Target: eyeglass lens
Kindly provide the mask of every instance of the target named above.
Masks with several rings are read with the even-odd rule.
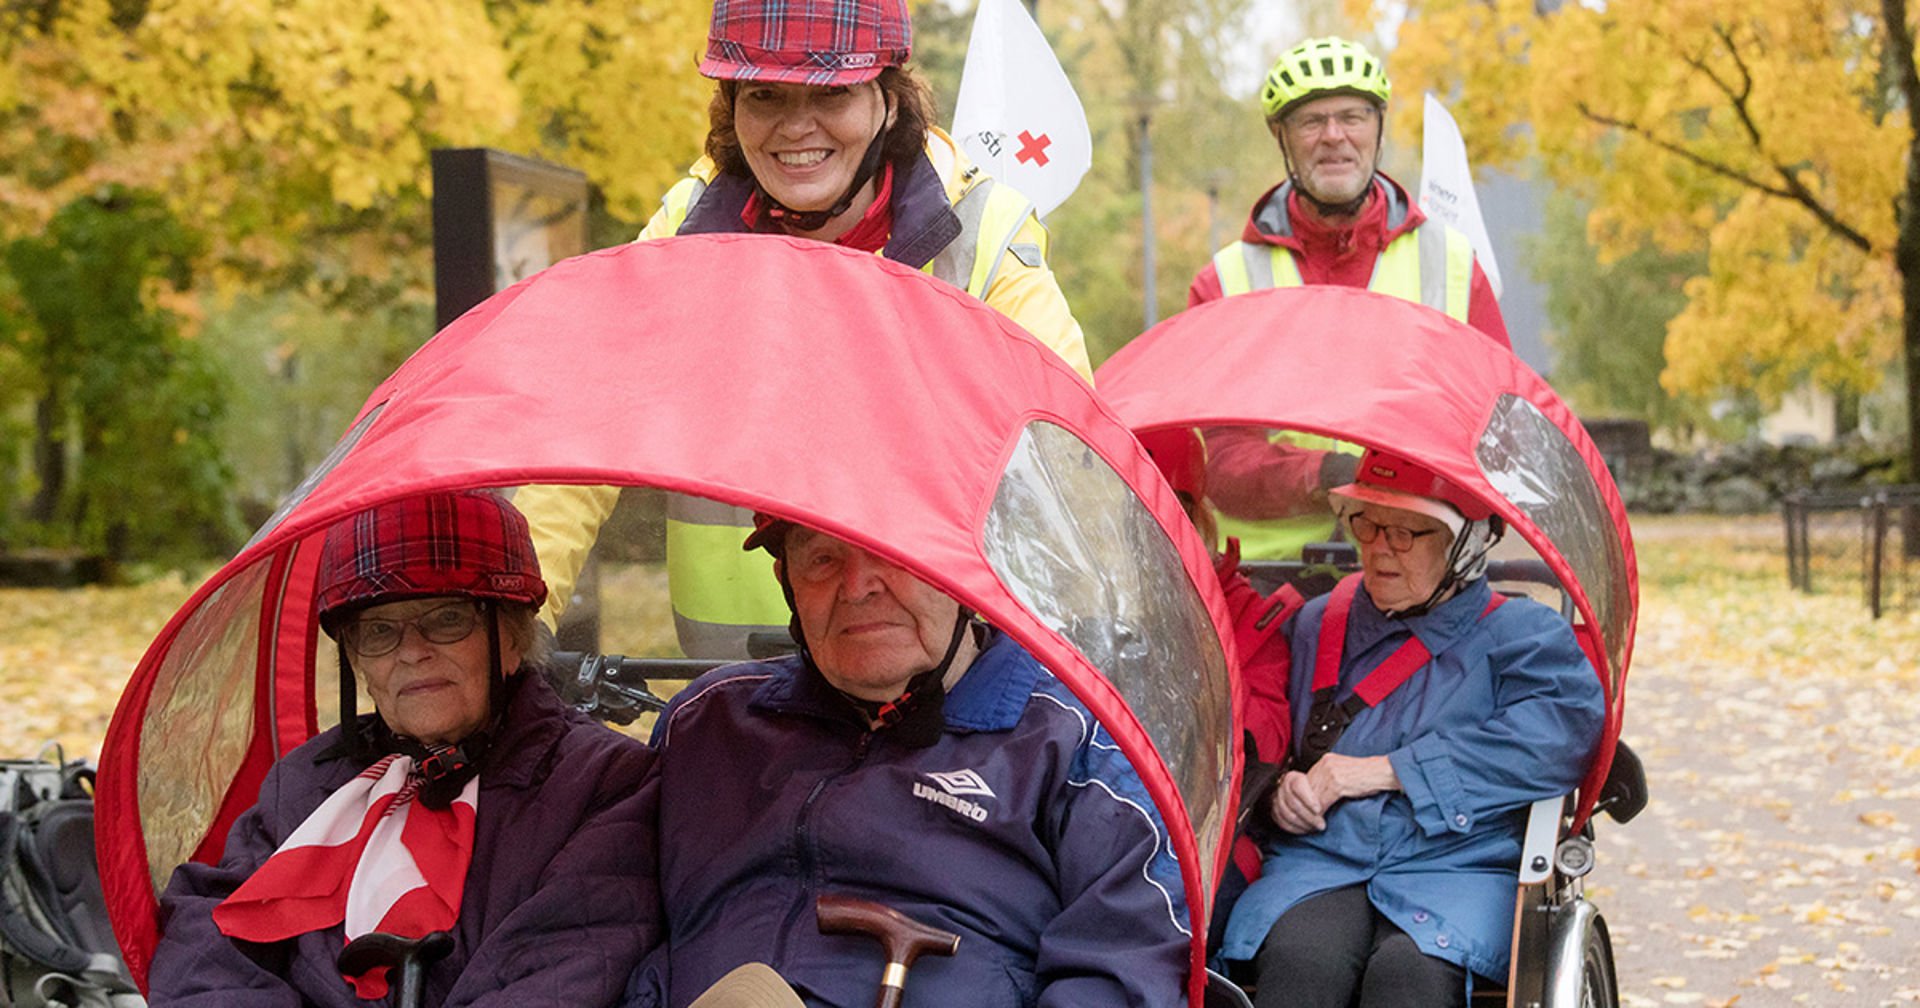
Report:
[[[1334,113],[1301,114],[1292,118],[1291,125],[1302,136],[1317,136],[1325,132],[1330,123],[1337,123],[1343,131],[1348,133],[1362,130],[1373,123],[1376,113],[1372,108],[1353,108]]]
[[[451,644],[466,639],[478,625],[480,615],[476,606],[469,602],[453,602],[430,609],[411,620],[359,619],[347,625],[342,636],[349,648],[363,657],[377,657],[393,651],[400,645],[407,627],[412,626],[428,641],[437,644]]]
[[[1430,529],[1417,531],[1400,526],[1386,525],[1375,522],[1356,512],[1348,517],[1348,526],[1355,539],[1363,545],[1371,545],[1384,532],[1389,546],[1395,552],[1405,552],[1411,548],[1415,539],[1434,532]]]

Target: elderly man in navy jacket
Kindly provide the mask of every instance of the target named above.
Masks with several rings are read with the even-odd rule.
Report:
[[[954,956],[921,958],[905,979],[907,1004],[1164,1006],[1182,1000],[1187,960],[1186,912],[1166,830],[1128,762],[1082,704],[1015,642],[988,629],[951,598],[899,567],[832,536],[761,515],[746,548],[769,548],[795,616],[800,655],[721,668],[688,685],[661,716],[653,736],[661,767],[661,887],[669,918],[669,950],[636,975],[634,1004],[683,1006],[743,962],[770,963],[808,1004],[865,1008],[874,1002],[885,959],[867,937],[820,934],[815,899],[823,891],[871,899],[961,938]]]

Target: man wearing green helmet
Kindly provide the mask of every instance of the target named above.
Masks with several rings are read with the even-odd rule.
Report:
[[[1288,50],[1269,71],[1260,95],[1267,125],[1282,154],[1289,177],[1257,200],[1240,240],[1220,250],[1189,286],[1189,306],[1252,290],[1303,284],[1333,284],[1365,288],[1423,303],[1477,327],[1506,346],[1510,343],[1496,297],[1465,236],[1424,216],[1401,185],[1379,170],[1386,108],[1392,89],[1380,61],[1355,41],[1329,37],[1308,40]]]
[[[1464,234],[1424,215],[1403,186],[1379,170],[1390,84],[1380,61],[1355,41],[1329,37],[1306,40],[1286,52],[1268,72],[1260,95],[1266,123],[1282,154],[1288,178],[1256,200],[1240,239],[1220,249],[1194,279],[1187,294],[1189,307],[1224,297],[1273,287],[1324,284],[1359,287],[1425,304],[1480,329],[1503,345],[1511,345],[1497,299]],[[1328,439],[1245,428],[1205,429],[1211,502],[1219,510],[1221,531],[1241,541],[1241,555],[1251,559],[1297,559],[1304,544],[1329,539],[1335,531],[1327,515],[1326,489],[1348,482],[1355,471],[1353,450]]]

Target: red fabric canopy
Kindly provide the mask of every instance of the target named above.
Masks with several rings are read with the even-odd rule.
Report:
[[[1117,352],[1095,374],[1100,393],[1136,431],[1175,426],[1242,425],[1299,430],[1393,450],[1427,466],[1488,503],[1537,551],[1573,597],[1577,631],[1607,691],[1609,710],[1604,740],[1581,790],[1580,820],[1591,811],[1618,737],[1637,606],[1637,569],[1626,512],[1603,458],[1574,414],[1541,377],[1486,335],[1425,306],[1363,290],[1329,285],[1273,289],[1211,302],[1170,318]]]
[[[142,977],[157,933],[155,892],[184,857],[217,858],[228,824],[253,800],[260,777],[275,758],[315,732],[313,570],[319,536],[331,522],[384,499],[436,489],[548,482],[652,486],[776,512],[858,543],[920,574],[1022,642],[1088,704],[1134,762],[1171,827],[1193,911],[1194,965],[1202,961],[1206,903],[1225,844],[1236,761],[1226,615],[1205,550],[1132,434],[1061,360],[1011,322],[961,291],[883,259],[816,242],[731,234],[639,243],[567,260],[487,300],[432,339],[377,390],[334,454],[268,525],[176,614],[135,670],[110,727],[101,763],[98,850],[113,922],[135,974]],[[1166,672],[1158,690],[1120,689],[1004,571],[1032,522],[996,506],[1012,466],[1061,430],[1084,455],[1076,466],[1117,474],[1108,487],[1072,480],[1057,510],[1144,514],[1170,563],[1128,560],[1129,576],[1158,598],[1180,598],[1205,656]],[[1084,563],[1072,574],[1100,579],[1112,572]],[[1149,717],[1128,705],[1159,704]]]

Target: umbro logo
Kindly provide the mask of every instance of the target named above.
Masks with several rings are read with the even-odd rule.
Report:
[[[942,773],[929,773],[924,775],[942,787],[947,793],[955,795],[977,795],[991,798],[996,797],[983,778],[975,771],[970,768]]]
[[[961,795],[990,799],[997,797],[982,777],[971,768],[954,771],[924,774],[936,787],[917,781],[912,784],[912,793],[916,797],[950,809],[976,822],[983,822],[988,814],[987,808]]]

